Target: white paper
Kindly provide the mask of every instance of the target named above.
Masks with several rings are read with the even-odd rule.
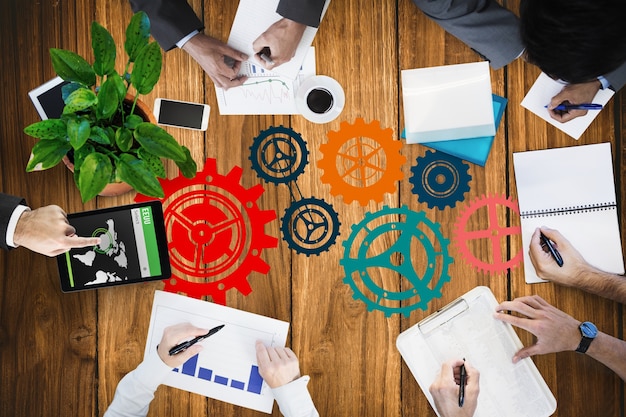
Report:
[[[259,377],[255,369],[256,365],[255,340],[260,340],[268,346],[285,346],[289,323],[212,303],[162,291],[156,291],[146,345],[145,355],[154,350],[160,341],[165,327],[183,322],[189,322],[196,326],[209,329],[222,324],[226,325],[219,332],[201,342],[204,349],[179,369],[172,371],[163,384],[237,405],[270,414],[273,406],[274,398],[266,383],[262,382],[259,393],[250,391],[258,391]]]
[[[549,104],[552,98],[558,94],[563,88],[564,84],[554,80],[544,73],[541,73],[521,103],[523,107],[529,110],[575,139],[578,140],[591,123],[597,116],[601,110],[589,110],[585,116],[578,117],[565,123],[561,123],[550,117],[550,113],[545,106]],[[591,102],[599,104],[606,105],[615,92],[610,89],[598,90],[598,92]]]
[[[246,69],[253,75],[241,86],[226,90],[216,87],[216,94],[220,115],[233,115],[250,114],[254,115],[269,114],[275,115],[284,114],[299,114],[296,102],[296,95],[299,87],[305,79],[315,75],[316,71],[315,56],[315,47],[309,47],[309,51],[306,55],[299,72],[295,80],[286,77],[280,76],[273,72],[267,72],[262,67],[246,62]]]
[[[489,67],[487,62],[472,63],[405,70],[401,71],[403,101],[407,143],[420,143],[491,136],[495,136],[495,128],[491,85]]]
[[[514,153],[513,157],[521,220],[525,275],[527,283],[545,282],[538,277],[530,259],[528,251],[532,235],[537,227],[545,226],[557,230],[579,251],[586,261],[603,270],[620,274],[624,273],[624,267],[617,214],[615,186],[610,143],[587,145]]]
[[[250,63],[254,64],[254,58],[255,52],[253,48],[253,42],[262,34],[274,23],[282,18],[276,11],[280,0],[240,0],[239,4],[227,44],[232,47],[248,55]],[[294,57],[288,62],[273,68],[274,73],[292,80],[297,77],[302,63],[313,41],[318,29],[313,27],[307,27],[304,32]],[[330,0],[326,0],[322,15],[323,16],[328,6]]]
[[[556,408],[556,401],[535,365],[529,357],[514,365],[511,358],[523,346],[510,324],[499,321],[493,317],[497,302],[491,291],[486,287],[476,287],[462,297],[461,302],[455,302],[398,335],[396,344],[403,358],[435,411],[434,401],[429,391],[430,386],[440,372],[442,363],[454,359],[465,358],[472,366],[480,371],[480,392],[478,404],[474,417],[528,417],[550,417]]]

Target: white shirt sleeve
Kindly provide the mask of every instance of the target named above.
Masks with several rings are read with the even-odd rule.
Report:
[[[17,226],[18,221],[24,211],[30,211],[29,207],[22,205],[18,205],[14,210],[10,218],[7,226],[6,241],[7,246],[13,247],[17,247],[14,241],[14,236],[15,230]]]
[[[319,417],[319,413],[316,409],[309,392],[307,386],[310,377],[305,375],[285,385],[272,389],[272,392],[278,404],[281,413],[286,417]]]
[[[183,48],[184,45],[192,38],[197,34],[200,32],[197,30],[195,30],[177,42],[176,45],[179,48]]]
[[[155,351],[153,354],[148,356],[136,369],[124,376],[118,385],[112,402],[103,417],[145,417],[148,412],[150,402],[153,400],[155,391],[173,369],[163,362]]]

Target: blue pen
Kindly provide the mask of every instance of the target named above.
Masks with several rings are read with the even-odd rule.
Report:
[[[601,110],[604,106],[600,104],[590,103],[583,103],[581,104],[561,104],[551,110],[565,111],[574,110]],[[548,108],[548,104],[544,107]]]

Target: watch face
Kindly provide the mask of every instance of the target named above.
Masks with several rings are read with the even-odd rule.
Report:
[[[583,336],[590,338],[595,338],[597,335],[597,329],[595,325],[593,323],[589,322],[583,322],[580,326],[580,330]]]

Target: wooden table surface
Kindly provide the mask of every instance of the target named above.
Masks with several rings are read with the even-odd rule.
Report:
[[[212,83],[197,64],[179,49],[165,54],[161,80],[145,101],[151,105],[156,97],[208,103],[212,108],[207,132],[168,128],[169,132],[190,149],[201,170],[207,158],[215,158],[218,173],[225,175],[236,166],[242,169],[241,183],[246,189],[261,183],[266,191],[256,201],[261,210],[275,210],[278,218],[265,224],[265,233],[278,239],[278,247],[265,249],[257,256],[270,266],[269,273],[252,272],[248,278],[252,292],[246,296],[234,289],[226,292],[226,305],[291,322],[288,343],[300,358],[302,372],[311,375],[310,391],[321,415],[386,417],[435,415],[394,345],[397,334],[477,285],[489,286],[500,301],[534,293],[579,319],[592,321],[605,332],[622,338],[624,322],[622,305],[550,283],[526,286],[522,264],[509,271],[484,274],[466,261],[451,242],[448,253],[454,260],[441,298],[433,298],[426,310],[416,309],[407,316],[370,311],[343,280],[345,274],[341,265],[345,242],[367,213],[404,205],[441,225],[441,233],[452,242],[455,223],[468,204],[486,197],[517,199],[512,162],[513,152],[611,141],[621,210],[625,189],[623,184],[624,152],[620,136],[626,127],[626,96],[618,93],[577,142],[518,105],[539,74],[538,69],[519,60],[504,69],[491,72],[493,92],[509,100],[486,167],[469,164],[470,189],[453,208],[430,208],[412,192],[411,169],[428,150],[420,145],[402,146],[401,152],[406,158],[395,192],[373,195],[366,207],[331,193],[331,186],[321,180],[323,170],[316,163],[325,156],[320,149],[330,131],[337,131],[359,119],[392,129],[395,140],[404,126],[399,70],[479,61],[475,53],[431,22],[409,1],[334,0],[315,38],[317,72],[335,78],[346,90],[346,107],[338,118],[327,124],[313,124],[299,116],[220,116]],[[154,290],[163,289],[162,281],[70,294],[61,293],[55,260],[20,249],[0,254],[0,416],[100,416],[112,400],[118,381],[142,361]],[[0,191],[25,197],[32,208],[55,203],[72,212],[132,203],[135,193],[113,198],[98,198],[83,205],[69,172],[62,165],[44,172],[26,173],[24,169],[34,140],[23,133],[23,128],[39,118],[26,93],[54,76],[47,49],[55,46],[90,55],[89,25],[96,19],[120,42],[132,12],[125,0],[4,0],[0,20],[2,95],[0,117]],[[250,166],[249,147],[262,130],[279,125],[288,126],[303,136],[309,146],[309,164],[296,182],[303,196],[320,198],[333,205],[341,223],[336,243],[319,255],[305,256],[290,249],[280,233],[280,220],[292,202],[288,186],[262,183]],[[558,401],[557,416],[624,416],[624,387],[622,381],[603,366],[582,355],[569,352],[533,358]],[[159,387],[150,414],[156,416],[255,416],[259,413],[172,388]],[[205,18],[208,34],[226,40],[237,8],[237,2],[192,0],[194,9]],[[370,273],[391,292],[407,286],[396,272],[383,268]],[[522,249],[519,234],[503,241],[501,249],[512,257]],[[501,225],[519,226],[519,219],[505,210],[497,211]],[[488,220],[483,214],[472,217],[470,225],[483,228]],[[391,243],[391,236],[375,241],[377,251],[386,250]],[[490,245],[475,243],[475,253],[488,257]],[[524,344],[533,343],[531,334],[517,330]],[[423,252],[411,255],[416,266],[425,260]],[[179,174],[173,165],[167,165],[170,179]],[[518,1],[507,1],[507,7],[517,11]]]

